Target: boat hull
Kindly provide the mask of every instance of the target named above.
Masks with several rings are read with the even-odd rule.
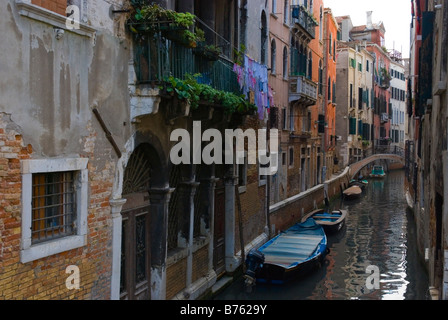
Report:
[[[344,227],[347,214],[347,210],[338,210],[328,213],[323,209],[318,209],[306,215],[302,220],[303,222],[310,218],[313,218],[317,224],[321,225],[326,233],[335,233],[339,231]]]
[[[276,265],[265,263],[257,275],[256,282],[266,284],[282,285],[293,280],[298,279],[302,276],[304,276],[307,274],[320,267],[325,256],[325,254],[320,254],[305,262],[300,264],[296,267],[291,269],[287,269],[283,267]]]
[[[326,254],[327,250],[327,238],[324,230],[322,226],[316,223],[314,219],[310,219],[302,223],[296,225],[272,239],[262,246],[259,251],[265,259],[263,263],[256,268],[255,274],[255,278],[258,283],[283,284],[309,272],[320,265]]]
[[[360,187],[356,186],[352,186],[344,191],[343,194],[345,199],[348,200],[352,200],[360,198],[361,194],[362,194],[362,190]]]

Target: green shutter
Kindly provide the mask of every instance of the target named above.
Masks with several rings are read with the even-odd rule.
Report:
[[[356,131],[357,119],[355,118],[349,118],[349,134],[354,135],[356,135]]]

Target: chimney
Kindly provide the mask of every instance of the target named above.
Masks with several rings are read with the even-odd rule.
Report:
[[[369,29],[373,29],[372,16],[372,11],[367,11],[367,20],[366,29],[371,30]]]

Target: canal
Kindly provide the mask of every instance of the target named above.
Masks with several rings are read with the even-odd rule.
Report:
[[[335,209],[340,208],[347,209],[349,214],[345,227],[337,235],[328,235],[329,252],[322,267],[286,285],[280,286],[257,284],[251,293],[246,292],[242,277],[234,282],[214,299],[219,300],[349,300],[353,299],[368,300],[428,300],[428,278],[425,270],[418,257],[416,246],[416,231],[412,214],[407,208],[404,190],[404,171],[391,171],[384,180],[369,180],[369,184],[360,199],[349,201],[336,201],[330,205]]]

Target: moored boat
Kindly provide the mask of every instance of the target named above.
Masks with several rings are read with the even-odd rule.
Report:
[[[368,181],[366,180],[351,180],[348,186],[348,187],[355,186],[353,185],[359,186],[364,191],[368,184]]]
[[[384,171],[384,170],[383,166],[375,165],[370,175],[371,178],[384,178],[386,175]]]
[[[318,209],[311,212],[305,216],[302,220],[304,222],[310,218],[315,219],[316,223],[320,225],[324,228],[325,232],[332,233],[336,232],[342,229],[345,224],[345,222],[347,215],[347,210],[336,210],[329,212],[323,209]]]
[[[319,265],[324,258],[327,251],[327,238],[324,230],[322,226],[316,223],[315,219],[309,219],[302,223],[299,223],[270,240],[257,250],[252,250],[248,255],[246,261],[246,284],[252,284],[255,280],[259,283],[284,284],[286,282],[310,271]]]
[[[356,199],[360,197],[362,193],[362,189],[358,186],[354,185],[345,190],[344,190],[343,194],[345,199],[347,200],[351,200]]]

